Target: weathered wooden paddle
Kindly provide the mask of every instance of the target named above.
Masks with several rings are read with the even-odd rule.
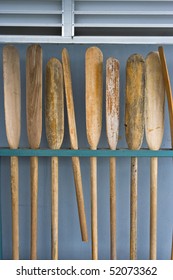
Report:
[[[51,58],[48,62],[46,68],[46,98],[45,102],[46,126],[46,133],[48,144],[50,149],[60,149],[63,140],[64,134],[64,98],[63,87],[64,89],[63,80],[63,76],[62,65],[60,61],[55,58]],[[51,194],[52,192],[51,199],[52,203],[51,212],[52,221],[51,232],[51,238],[52,248],[51,253],[53,261],[54,260],[58,259],[58,157],[53,156],[51,159]]]
[[[17,149],[19,145],[20,138],[21,122],[21,95],[20,72],[20,61],[19,54],[17,50],[14,46],[8,45],[3,48],[3,68],[4,90],[4,98],[5,116],[6,132],[9,145],[11,149]],[[11,181],[12,215],[12,255],[15,260],[19,259],[19,213],[18,206],[19,208],[18,189],[18,158],[15,156],[11,156]]]
[[[145,84],[145,130],[146,138],[148,145],[149,149],[154,150],[159,150],[161,146],[164,130],[164,98],[165,92],[164,83],[161,64],[158,52],[150,52],[146,58]],[[150,259],[157,259],[157,184],[158,162],[158,157],[154,157],[150,159]]]
[[[38,149],[40,145],[42,130],[42,48],[38,45],[32,45],[27,48],[26,61],[26,110],[27,128],[27,132],[29,144],[31,149]],[[31,259],[37,259],[37,221],[38,187],[38,157],[34,156],[30,158],[31,186]]]
[[[162,67],[163,76],[164,80],[165,88],[167,96],[168,105],[169,115],[170,125],[171,139],[171,143],[173,149],[173,103],[172,92],[171,85],[170,81],[169,74],[166,61],[166,57],[165,56],[163,47],[160,46],[158,49],[161,63]]]
[[[111,150],[115,150],[118,142],[119,128],[119,62],[116,58],[111,57],[106,60],[106,128],[108,143]],[[111,240],[110,244],[111,250],[110,257],[112,260],[116,259],[116,158],[111,156],[110,161],[110,240]]]
[[[73,98],[72,83],[70,66],[70,62],[69,55],[67,49],[64,48],[62,52],[62,61],[64,77],[65,87],[66,104],[67,108],[68,121],[70,138],[71,146],[72,149],[78,149],[78,143],[76,126],[75,115],[74,105]],[[72,162],[76,192],[77,201],[80,225],[82,238],[83,241],[88,241],[88,236],[86,218],[84,200],[82,182],[81,171],[80,166],[80,162],[78,157],[72,157]]]
[[[144,87],[145,67],[145,63],[143,57],[139,54],[133,54],[128,58],[126,66],[126,89],[125,112],[125,132],[127,144],[129,149],[136,150],[140,149],[143,140],[144,128]],[[136,259],[137,255],[137,196],[138,174],[138,162],[137,157],[131,157],[131,192],[130,215],[131,219],[130,220],[130,259]]]
[[[85,64],[86,86],[86,129],[88,142],[91,150],[96,150],[97,148],[101,133],[102,121],[102,103],[103,79],[102,75],[103,67],[103,55],[100,49],[96,47],[91,47],[87,49],[85,57]],[[97,157],[91,157],[90,159],[91,171],[90,175],[91,185],[91,220],[92,242],[92,259],[98,259],[98,237],[97,214]]]

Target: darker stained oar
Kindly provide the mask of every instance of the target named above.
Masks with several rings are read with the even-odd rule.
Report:
[[[125,115],[125,132],[127,144],[129,149],[136,150],[140,149],[143,140],[144,128],[144,87],[145,63],[143,57],[139,54],[134,54],[129,57],[127,62],[126,69],[126,92]],[[131,219],[130,220],[130,259],[137,259],[137,201],[138,167],[138,162],[137,157],[131,157],[131,192],[130,215]]]
[[[28,47],[26,57],[26,109],[27,127],[27,131],[29,144],[31,149],[38,149],[40,145],[42,130],[42,48],[38,45],[32,45]],[[38,157],[34,156],[30,158],[31,185],[31,259],[37,259],[37,234],[38,198]]]
[[[45,104],[46,110],[45,109],[46,119],[46,133],[48,144],[50,149],[60,149],[63,140],[64,134],[64,106],[63,83],[63,78],[62,65],[59,60],[55,58],[51,58],[48,62],[46,68],[46,100]],[[52,200],[51,215],[51,219],[52,223],[51,230],[51,247],[52,247],[51,251],[52,259],[57,261],[58,257],[58,157],[53,156],[51,159],[51,191],[52,195],[51,202]]]

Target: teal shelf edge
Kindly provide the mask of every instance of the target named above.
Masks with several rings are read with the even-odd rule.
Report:
[[[36,149],[38,150],[30,149],[26,149],[22,148],[18,149],[13,149],[3,148],[1,149],[0,150],[0,156],[3,157],[8,156],[29,157],[33,156],[44,157],[50,157],[54,156],[61,157],[71,157],[75,156],[80,157],[129,157],[173,157],[173,150],[169,149],[163,149],[156,151],[146,149],[136,150],[120,149],[116,150],[104,149],[93,150],[87,149],[81,149],[77,150],[65,149],[56,150],[46,149]]]

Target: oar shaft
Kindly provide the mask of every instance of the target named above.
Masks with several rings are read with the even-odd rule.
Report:
[[[131,260],[135,260],[137,257],[137,179],[138,161],[136,157],[132,157],[131,160],[131,197],[130,210],[130,214],[131,218],[130,221],[130,258]]]
[[[36,156],[30,158],[30,163],[31,181],[31,259],[37,259],[37,234],[38,208],[38,157],[34,157]]]
[[[110,258],[113,260],[117,259],[116,258],[116,159],[115,157],[111,157],[110,160],[110,228],[111,252]]]
[[[157,183],[158,165],[158,158],[155,157],[150,159],[151,172],[150,175],[150,259],[152,260],[156,260],[157,258]]]
[[[11,157],[11,189],[12,207],[12,253],[14,261],[19,259],[19,210],[18,187],[18,159],[16,156],[12,156],[14,157]]]
[[[52,157],[51,160],[51,182],[52,186],[51,190],[51,202],[52,200],[51,213],[52,216],[51,235],[52,250],[51,253],[53,261],[58,259],[58,157]]]
[[[90,175],[91,185],[91,226],[92,244],[92,258],[93,260],[97,260],[98,258],[98,233],[97,214],[97,158],[95,157],[91,157],[90,159],[91,171]]]
[[[74,176],[76,193],[78,208],[79,217],[81,232],[83,242],[84,241],[88,241],[87,225],[86,221],[85,208],[83,192],[82,183],[81,171],[79,159],[78,157],[72,157],[72,163]]]

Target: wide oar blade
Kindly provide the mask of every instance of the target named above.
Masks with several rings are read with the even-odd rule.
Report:
[[[41,139],[42,129],[42,50],[40,46],[38,45],[32,45],[27,49],[26,62],[26,109],[27,127],[27,131],[29,144],[31,148],[36,149],[39,147]]]
[[[91,47],[87,49],[85,58],[86,64],[86,119],[86,126],[87,136],[88,142],[91,148],[92,149],[96,149],[97,146],[100,138],[102,123],[102,97],[103,83],[102,79],[103,61],[103,55],[101,51],[101,50],[96,47]]]
[[[63,77],[62,66],[61,62],[57,59],[55,58],[51,58],[47,64],[46,69],[46,98],[45,102],[46,110],[45,109],[46,117],[46,133],[48,144],[51,149],[59,149],[61,146],[63,140],[64,134],[64,96],[63,87],[64,89],[63,81]]]
[[[117,144],[118,140],[119,128],[119,62],[116,58],[111,57],[107,60],[106,65],[106,127],[107,137],[110,149],[116,149]]]
[[[150,150],[157,150],[160,148],[162,141],[164,130],[164,106],[165,92],[163,76],[161,64],[158,52],[150,52],[146,58],[146,65],[145,88],[145,129],[146,139]]]
[[[126,69],[126,89],[125,112],[125,132],[127,144],[129,149],[136,150],[140,148],[142,143],[144,130],[144,78],[145,74],[144,70],[145,64],[144,60],[142,56],[138,54],[134,54],[128,58]]]
[[[14,149],[18,148],[19,144],[20,137],[21,123],[21,96],[20,71],[20,67],[19,54],[17,50],[14,46],[5,46],[3,49],[3,66],[4,88],[4,100],[5,114],[6,132],[8,141],[10,148]]]

